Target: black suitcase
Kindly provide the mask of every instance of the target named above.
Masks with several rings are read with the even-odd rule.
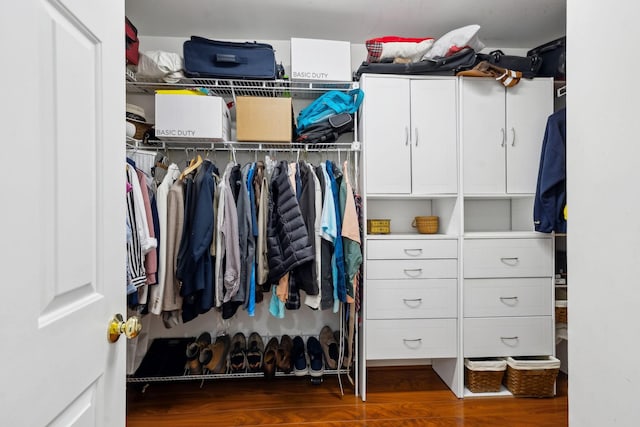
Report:
[[[190,40],[184,41],[183,50],[185,74],[188,77],[240,79],[255,79],[272,80],[277,78],[277,69],[274,51],[271,45],[263,43],[251,42],[232,42],[211,40],[193,35]]]
[[[527,52],[527,56],[539,56],[542,60],[541,67],[535,75],[541,77],[553,77],[557,79],[566,79],[566,37],[562,37],[532,49]]]
[[[424,75],[455,75],[457,72],[471,68],[476,64],[476,52],[472,49],[466,48],[448,57],[429,59],[411,63],[373,63],[363,62],[356,72],[357,78],[366,73],[389,74]]]

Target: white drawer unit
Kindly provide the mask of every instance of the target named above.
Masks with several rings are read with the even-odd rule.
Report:
[[[372,280],[367,283],[366,302],[368,319],[450,318],[455,318],[457,314],[457,279],[422,279],[420,280]]]
[[[551,316],[543,316],[539,317],[507,317],[485,318],[464,318],[464,357],[524,356],[539,355],[553,355],[553,325]]]
[[[403,319],[399,320],[367,320],[366,347],[365,352],[367,359],[381,360],[386,359],[412,359],[435,358],[456,357],[457,351],[457,344],[456,319]]]
[[[368,261],[366,265],[366,271],[367,279],[413,279],[436,278],[457,278],[457,259],[416,259],[414,260],[376,260]]]
[[[469,239],[464,242],[464,264],[463,269],[465,278],[517,277],[552,277],[553,265],[552,240],[548,238],[537,238],[525,239]]]
[[[464,279],[464,309],[465,317],[519,316],[550,316],[552,307],[551,296],[551,278],[499,278],[497,279]]]
[[[399,260],[406,259],[428,259],[457,258],[457,240],[417,240],[413,239],[375,240],[369,239],[367,242],[367,259],[395,259]]]

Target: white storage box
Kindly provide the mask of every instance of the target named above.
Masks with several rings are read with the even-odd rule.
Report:
[[[291,38],[291,80],[298,80],[341,81],[352,81],[351,60],[351,51],[350,42],[346,41],[339,41],[315,39]]]
[[[195,139],[206,141],[228,141],[230,137],[230,114],[224,99],[220,97],[171,94],[155,94],[155,136],[162,140],[191,141]]]

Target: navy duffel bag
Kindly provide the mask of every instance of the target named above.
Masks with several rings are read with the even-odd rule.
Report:
[[[277,78],[277,69],[273,47],[269,44],[253,42],[233,42],[212,40],[197,36],[193,36],[188,40],[184,42],[183,49],[185,75],[188,77],[242,79],[261,79],[268,80]]]

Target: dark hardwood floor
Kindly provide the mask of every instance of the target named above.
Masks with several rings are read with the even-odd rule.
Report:
[[[430,367],[370,368],[367,399],[366,403],[353,394],[353,388],[344,376],[345,396],[340,395],[337,376],[326,376],[322,385],[312,385],[308,378],[278,377],[270,381],[259,378],[209,380],[200,388],[201,382],[151,383],[143,393],[141,384],[129,383],[127,389],[127,427],[258,426],[360,426],[389,427],[416,426],[447,427],[451,426],[484,427],[560,427],[568,425],[567,377],[561,373],[558,379],[556,398],[537,398],[489,397],[457,399]]]

